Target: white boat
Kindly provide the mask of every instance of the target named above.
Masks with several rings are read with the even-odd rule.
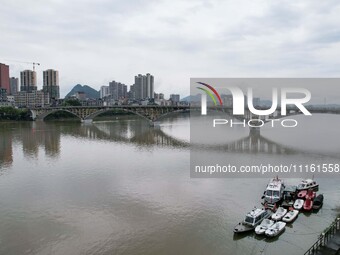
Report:
[[[295,210],[296,209],[297,210],[301,210],[304,204],[304,200],[302,199],[296,199],[293,206]]]
[[[282,219],[283,222],[289,223],[295,220],[298,215],[299,211],[297,210],[293,210],[291,211],[290,211],[287,213],[286,214]]]
[[[280,221],[278,222],[277,222],[272,226],[265,231],[265,234],[270,237],[273,237],[279,235],[281,233],[282,233],[285,228],[286,224],[285,222]]]
[[[280,220],[287,212],[287,209],[283,208],[284,207],[279,207],[275,213],[273,214],[271,218],[276,221]]]
[[[264,234],[267,229],[271,227],[274,223],[274,221],[267,219],[265,219],[261,222],[262,223],[255,228],[255,233],[259,235]]]
[[[270,210],[255,208],[253,210],[246,214],[246,216],[243,222],[238,223],[234,228],[234,233],[241,233],[253,230],[257,226],[261,223],[263,219],[266,219],[270,217],[271,216],[271,212]]]
[[[299,185],[298,183],[297,189],[298,191],[311,189],[314,190],[318,190],[319,184],[315,183],[317,182],[311,179],[304,179],[306,180],[302,180]]]
[[[283,192],[285,187],[284,183],[285,182],[277,177],[273,179],[272,179],[267,186],[263,196],[264,200],[265,203],[270,204],[274,204],[282,200],[283,196]]]

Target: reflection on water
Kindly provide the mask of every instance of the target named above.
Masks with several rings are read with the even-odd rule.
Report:
[[[0,125],[1,130],[0,137],[1,145],[0,156],[0,166],[10,166],[13,161],[13,155],[12,144],[16,143],[21,146],[25,156],[29,158],[38,158],[39,149],[42,148],[46,156],[52,158],[58,158],[60,153],[61,145],[60,141],[62,136],[71,136],[77,138],[84,138],[96,140],[104,140],[119,143],[126,143],[133,144],[137,146],[162,146],[189,147],[188,143],[164,133],[160,127],[150,128],[148,123],[140,119],[133,118],[125,120],[96,122],[92,124],[69,123],[63,124],[56,122],[31,122],[9,123]],[[168,123],[174,122],[172,118]]]
[[[309,153],[302,148],[296,148],[276,142],[261,135],[259,130],[251,130],[248,135],[232,140],[224,142],[224,144],[207,145],[199,144],[189,144],[187,137],[183,137],[183,133],[188,130],[188,118],[184,118],[178,123],[178,118],[172,117],[164,123],[151,129],[148,123],[137,118],[130,118],[111,121],[94,122],[93,124],[68,123],[64,124],[47,122],[8,123],[0,125],[1,130],[0,137],[0,166],[11,166],[13,159],[12,142],[17,143],[21,145],[25,156],[29,158],[38,158],[39,147],[43,149],[47,157],[54,158],[58,158],[60,151],[60,140],[62,136],[71,136],[77,138],[84,138],[96,140],[104,140],[118,143],[133,144],[137,146],[164,146],[199,149],[202,150],[247,153],[291,154]],[[173,133],[174,126],[177,128]]]
[[[0,166],[7,167],[11,165],[13,161],[12,142],[12,134],[6,125],[0,125]]]
[[[275,242],[249,235],[239,238],[233,235],[233,228],[254,205],[259,205],[260,197],[267,183],[268,179],[189,179],[189,146],[183,130],[188,128],[188,117],[174,117],[162,121],[159,128],[151,128],[141,119],[130,117],[125,119],[90,124],[33,122],[29,123],[10,123],[0,125],[0,173],[4,173],[0,177],[0,254],[171,254],[301,254],[313,243],[318,235],[333,219],[336,213],[334,209],[340,202],[340,191],[337,179],[320,179],[320,189],[325,195],[325,206],[317,213],[299,215],[298,219]],[[271,158],[290,156],[291,151],[284,146],[273,142],[258,134],[250,134],[223,145],[226,153],[251,156],[264,154]],[[286,180],[293,185],[300,180]]]
[[[292,154],[301,153],[302,151],[295,150],[278,143],[272,141],[268,139],[261,135],[259,129],[255,130],[255,129],[250,131],[249,135],[245,137],[225,144],[211,145],[193,145],[190,147],[199,147],[200,149],[212,151],[225,152],[251,153],[255,153],[278,154]]]

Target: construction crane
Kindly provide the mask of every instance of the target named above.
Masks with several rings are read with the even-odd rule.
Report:
[[[5,58],[5,61],[14,62],[20,63],[31,64],[33,65],[33,71],[35,71],[35,66],[38,65],[40,66],[40,63],[34,62],[27,62],[23,61],[13,60],[8,59],[6,60]]]

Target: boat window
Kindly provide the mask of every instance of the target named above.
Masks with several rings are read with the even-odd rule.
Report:
[[[279,191],[273,191],[273,196],[275,197],[279,197]]]
[[[272,196],[272,190],[267,190],[266,192],[266,196]]]
[[[261,216],[263,215],[260,215],[255,218],[255,222],[257,222],[261,220]]]
[[[300,189],[305,188],[305,184],[299,184],[298,186]]]
[[[252,224],[254,219],[252,217],[246,216],[245,221],[245,222],[250,223]]]

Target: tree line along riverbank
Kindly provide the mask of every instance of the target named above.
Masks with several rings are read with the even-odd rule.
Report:
[[[27,121],[31,120],[31,115],[28,109],[20,109],[12,107],[0,107],[0,121]]]

